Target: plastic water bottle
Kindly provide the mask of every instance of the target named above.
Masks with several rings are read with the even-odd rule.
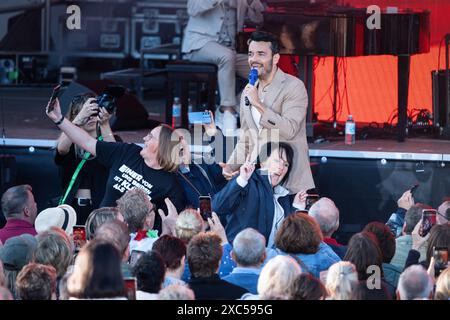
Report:
[[[179,127],[181,124],[181,104],[180,99],[179,97],[175,97],[173,102],[172,111],[172,127],[175,128]]]
[[[356,126],[354,121],[352,115],[348,115],[348,118],[345,125],[345,144],[347,145],[351,145],[355,144],[355,138]]]

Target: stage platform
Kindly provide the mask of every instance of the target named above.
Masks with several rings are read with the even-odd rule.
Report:
[[[422,202],[437,207],[444,197],[450,196],[450,141],[422,138],[408,138],[401,144],[394,139],[381,139],[359,140],[352,146],[345,145],[343,138],[334,138],[329,141],[309,144],[309,151],[315,183],[319,193],[334,200],[341,213],[341,226],[337,236],[340,241],[345,243],[352,234],[361,230],[366,223],[375,220],[385,222],[389,216],[396,208],[396,202],[403,192],[417,183],[421,184],[416,193],[416,202]],[[45,115],[44,109],[52,90],[48,87],[22,89],[0,88],[0,154],[13,154],[17,162],[17,173],[14,177],[14,184],[32,184],[39,210],[46,208],[50,199],[61,194],[57,168],[53,161],[53,149],[60,132]],[[142,101],[152,120],[162,121],[165,101],[159,95]],[[117,132],[125,142],[142,143],[142,138],[148,133],[148,129],[133,130]],[[200,147],[193,150],[199,151]]]

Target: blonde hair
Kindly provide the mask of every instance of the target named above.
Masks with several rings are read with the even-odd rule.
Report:
[[[178,169],[178,165],[180,161],[180,150],[182,147],[181,142],[181,136],[173,129],[167,125],[162,124],[158,140],[157,161],[164,171],[174,172]]]
[[[437,300],[449,300],[450,298],[450,267],[447,267],[439,276],[437,279],[434,299]]]
[[[302,273],[302,269],[296,261],[292,257],[288,256],[278,255],[268,261],[266,265],[262,268],[257,286],[257,290],[260,297],[279,296],[289,296],[289,291],[296,278]]]
[[[355,266],[351,262],[345,261],[341,261],[332,265],[328,270],[326,281],[326,287],[329,292],[331,300],[350,300],[352,296],[352,293],[358,284],[358,274]]]
[[[190,209],[186,209],[180,213],[176,221],[175,231],[177,237],[186,242],[186,243],[190,241],[192,237],[199,233],[203,230],[203,224],[204,226],[203,219],[196,209],[188,208]]]

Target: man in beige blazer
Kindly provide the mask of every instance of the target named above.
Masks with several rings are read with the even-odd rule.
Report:
[[[253,32],[249,44],[248,63],[251,68],[256,68],[258,72],[258,80],[254,86],[248,84],[242,93],[240,105],[241,130],[238,142],[226,165],[222,163],[224,177],[230,178],[235,174],[248,157],[253,163],[256,159],[261,147],[269,140],[276,142],[285,142],[291,145],[294,151],[293,167],[288,182],[284,185],[292,193],[310,189],[315,187],[310,168],[308,148],[306,137],[306,119],[308,96],[303,82],[297,78],[285,73],[276,66],[280,58],[278,41],[274,36],[263,32]],[[245,105],[248,98],[249,106]]]
[[[235,50],[236,33],[242,31],[244,26],[244,20],[246,16],[252,21],[256,23],[261,23],[263,18],[262,13],[264,7],[259,0],[188,0],[187,9],[189,20],[185,30],[182,46],[182,50],[185,58],[192,61],[212,63],[218,65],[218,85],[220,93],[220,103],[222,112],[226,111],[235,112],[237,107],[235,87],[235,80],[236,74],[242,77],[247,78],[249,70],[246,54],[237,54]]]

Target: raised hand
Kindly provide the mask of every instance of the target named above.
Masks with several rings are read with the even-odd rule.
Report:
[[[300,190],[296,195],[293,202],[295,207],[300,210],[305,210],[306,206],[307,190]]]
[[[219,165],[222,169],[222,173],[226,180],[230,180],[240,172],[238,171],[232,171],[231,167],[227,164],[220,162],[219,161]]]
[[[55,122],[61,119],[62,115],[59,100],[57,97],[53,102],[51,101],[50,100],[46,107],[46,113],[49,118],[54,122]]]
[[[176,221],[178,217],[178,213],[176,208],[169,198],[165,198],[165,203],[167,207],[168,212],[167,216],[162,209],[158,209],[158,214],[160,215],[162,223],[162,234],[176,235],[175,234],[175,229]]]
[[[403,193],[403,195],[398,199],[397,203],[399,208],[404,208],[405,210],[409,210],[414,204],[414,199],[412,195],[410,190],[408,190]]]
[[[76,125],[81,126],[82,126],[88,122],[90,117],[94,116],[98,116],[99,112],[99,108],[95,98],[90,98],[86,100],[86,101],[83,105],[80,111],[72,122]]]
[[[211,137],[215,135],[217,131],[216,124],[215,126],[214,116],[212,112],[213,111],[208,110],[209,114],[210,114],[211,122],[210,124],[203,124],[203,125],[205,129],[206,134]]]
[[[208,219],[208,223],[210,227],[210,231],[213,232],[218,235],[221,239],[222,245],[223,245],[229,242],[228,241],[225,230],[222,224],[221,223],[219,218],[215,212],[212,212],[212,217]]]
[[[255,165],[254,163],[250,161],[250,156],[247,156],[246,162],[240,167],[240,175],[244,180],[248,181],[250,178],[255,169]]]

